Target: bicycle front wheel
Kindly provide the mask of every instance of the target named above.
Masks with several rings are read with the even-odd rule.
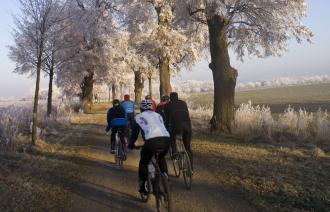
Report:
[[[185,150],[184,153],[182,156],[182,172],[186,188],[186,189],[190,190],[192,185],[192,171],[190,159],[188,154]]]

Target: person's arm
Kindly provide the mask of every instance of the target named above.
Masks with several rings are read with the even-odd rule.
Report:
[[[132,131],[131,136],[129,140],[128,148],[133,149],[135,143],[138,137],[139,133],[141,129],[139,125],[137,124],[135,119],[133,119],[132,126]]]
[[[111,124],[113,113],[112,115],[112,111],[110,108],[107,113],[107,123],[106,132],[108,132],[111,128]]]

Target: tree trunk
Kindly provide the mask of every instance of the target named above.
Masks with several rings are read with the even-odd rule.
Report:
[[[215,131],[227,133],[231,133],[231,124],[234,117],[234,108],[235,104],[234,102],[235,90],[237,74],[237,70],[231,67],[230,62],[228,51],[228,45],[225,32],[227,25],[227,21],[220,16],[216,15],[209,19],[208,22],[209,36],[210,44],[211,62],[209,66],[212,71],[213,75],[214,87],[214,101],[213,116],[210,121],[211,127],[211,131]]]
[[[48,92],[47,109],[47,117],[50,117],[52,110],[52,101],[53,85],[54,71],[54,67],[52,66],[49,71],[49,87]]]
[[[122,83],[120,83],[120,99],[123,98],[124,94],[124,84]]]
[[[38,61],[37,66],[37,70],[36,85],[35,90],[34,103],[33,116],[32,133],[32,145],[35,145],[37,138],[37,134],[38,116],[38,106],[39,94],[40,78],[42,62],[41,61],[41,57],[40,55]]]
[[[169,59],[167,58],[160,58],[159,61],[159,67],[160,85],[160,97],[164,95],[169,95],[171,92],[172,91],[170,79],[169,61]]]
[[[90,73],[86,76],[85,76],[83,81],[81,85],[82,92],[81,97],[82,106],[84,113],[90,113],[93,102],[93,87],[94,81],[93,76],[94,78],[94,72],[88,72]]]
[[[152,76],[150,73],[148,77],[149,92],[149,94],[152,99]]]
[[[135,88],[134,86],[135,100],[135,104],[139,104],[141,101],[142,96],[142,92],[144,85],[144,79],[143,79],[141,71],[135,71],[134,74],[134,84]]]
[[[114,82],[112,85],[112,100],[116,99],[116,87]]]
[[[111,100],[111,87],[112,86],[108,85],[108,102],[112,101]]]

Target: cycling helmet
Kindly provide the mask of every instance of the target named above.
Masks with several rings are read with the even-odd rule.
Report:
[[[120,105],[120,101],[118,99],[114,99],[112,102],[113,106],[119,106]]]
[[[171,100],[170,99],[170,97],[166,95],[163,95],[161,98],[162,103],[163,102]]]
[[[140,108],[142,111],[151,110],[153,109],[153,105],[151,100],[142,100],[140,104]]]

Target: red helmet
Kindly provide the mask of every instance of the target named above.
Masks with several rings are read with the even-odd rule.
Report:
[[[127,94],[125,95],[124,96],[124,100],[126,101],[130,100],[130,96]]]

